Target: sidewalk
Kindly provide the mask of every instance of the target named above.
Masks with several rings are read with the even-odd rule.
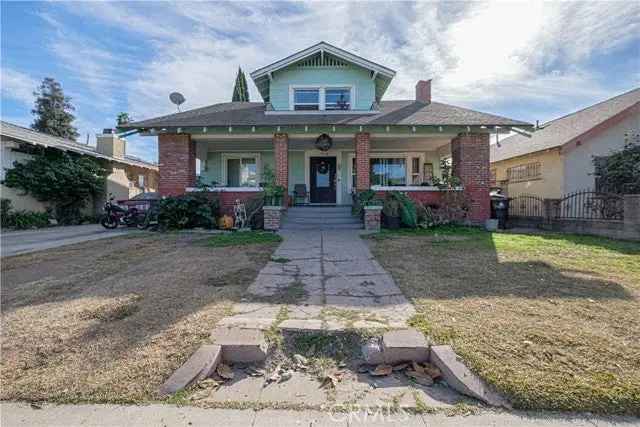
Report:
[[[601,417],[569,416],[552,414],[536,415],[520,413],[502,413],[486,412],[478,415],[460,416],[449,416],[442,414],[411,415],[404,413],[388,414],[381,412],[371,415],[366,415],[362,412],[348,413],[334,413],[310,411],[263,410],[259,411],[249,410],[207,409],[157,404],[142,406],[104,405],[45,405],[38,409],[34,409],[27,403],[4,403],[0,405],[1,412],[0,425],[5,426],[58,426],[62,427],[87,426],[180,426],[191,427],[206,426],[243,427],[298,427],[395,426],[490,427],[531,427],[536,426],[581,427],[640,426],[638,419],[629,417]]]

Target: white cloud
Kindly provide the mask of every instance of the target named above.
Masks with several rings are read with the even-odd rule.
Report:
[[[416,2],[309,2],[305,3],[227,2],[117,3],[81,3],[67,3],[66,8],[80,18],[90,17],[110,30],[128,34],[150,58],[145,60],[109,50],[103,40],[92,40],[70,28],[51,21],[58,33],[50,46],[75,78],[82,80],[95,98],[106,99],[115,91],[121,90],[133,118],[140,119],[173,112],[176,108],[167,100],[170,91],[181,91],[187,99],[186,109],[230,100],[233,82],[239,65],[248,72],[323,40],[395,69],[397,74],[387,94],[386,99],[413,98],[415,81],[433,77],[434,100],[493,111],[514,103],[546,105],[562,108],[593,102],[628,88],[625,84],[637,83],[640,75],[630,76],[629,82],[612,82],[592,69],[590,62],[594,56],[637,42],[640,31],[640,2]],[[251,83],[250,92],[253,100],[261,99]]]
[[[10,68],[4,67],[1,70],[1,75],[0,84],[2,96],[3,98],[12,99],[30,107],[33,106],[34,100],[33,92],[39,85],[39,81],[31,76],[22,72]]]

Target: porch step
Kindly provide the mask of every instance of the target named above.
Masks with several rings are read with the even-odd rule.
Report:
[[[287,215],[285,221],[289,223],[306,224],[359,224],[363,223],[358,218],[351,216],[339,216],[305,217],[292,217]]]
[[[352,230],[359,230],[363,228],[362,223],[350,224],[332,224],[296,223],[284,222],[281,227],[282,230],[343,230],[347,229]]]
[[[362,223],[360,219],[351,215],[351,206],[347,205],[319,206],[297,206],[288,209],[283,219],[282,229],[287,230],[316,230],[320,229],[324,230],[339,229],[362,229]]]

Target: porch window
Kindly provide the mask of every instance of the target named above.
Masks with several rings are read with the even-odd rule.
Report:
[[[371,185],[384,186],[405,186],[407,178],[406,167],[406,158],[372,158],[370,161],[370,173]]]
[[[350,89],[346,88],[327,88],[325,91],[325,110],[350,110]]]
[[[320,93],[319,89],[294,89],[294,110],[319,110]]]
[[[226,158],[227,186],[232,187],[250,187],[258,185],[257,178],[257,161],[255,157],[240,157],[236,158]]]

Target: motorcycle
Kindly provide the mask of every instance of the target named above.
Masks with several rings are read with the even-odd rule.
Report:
[[[138,226],[144,214],[139,212],[137,208],[130,208],[128,209],[120,206],[114,202],[114,198],[111,194],[110,196],[104,205],[104,213],[100,220],[102,226],[108,229],[116,229],[119,225],[132,226]]]

